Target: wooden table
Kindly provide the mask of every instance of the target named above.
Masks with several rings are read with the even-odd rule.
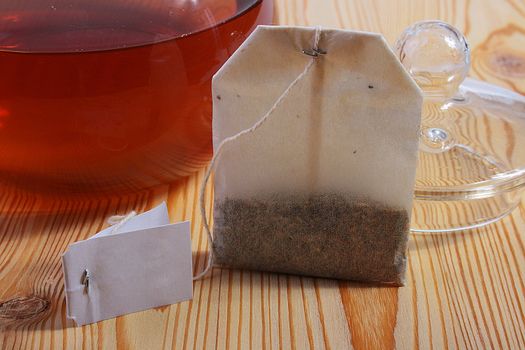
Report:
[[[83,327],[77,328],[65,318],[65,305],[60,257],[70,243],[86,238],[103,227],[109,214],[148,209],[164,200],[168,202],[172,221],[191,219],[195,270],[201,270],[205,263],[207,246],[196,201],[202,172],[171,185],[126,196],[82,201],[57,200],[47,203],[38,197],[3,189],[0,196],[0,301],[19,308],[14,314],[0,306],[0,348],[10,349],[45,348],[55,349],[130,348],[138,349],[277,348],[385,349],[390,348],[525,348],[525,206],[521,205],[512,215],[495,224],[480,229],[452,234],[413,235],[409,245],[408,285],[404,288],[374,287],[364,284],[215,268],[210,278],[194,283],[194,301],[141,312]],[[410,0],[401,1],[301,0],[276,0],[275,21],[282,24],[311,25],[315,24],[381,32],[391,44],[406,26],[418,20],[439,18],[453,24],[467,35],[473,54],[471,75],[525,93],[525,2],[517,0],[454,1]],[[23,214],[27,209],[55,211],[55,215]]]

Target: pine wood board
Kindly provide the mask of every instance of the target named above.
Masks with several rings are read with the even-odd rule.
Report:
[[[0,318],[0,348],[5,349],[129,349],[191,349],[214,348],[223,349],[298,348],[333,349],[492,348],[525,349],[525,206],[523,202],[511,215],[496,223],[482,228],[451,234],[412,235],[409,245],[408,284],[402,288],[371,286],[357,283],[215,268],[209,278],[195,283],[193,301],[141,312],[83,327],[76,327],[65,318],[65,305],[60,257],[70,243],[86,238],[106,226],[105,220],[111,214],[145,210],[167,200],[172,222],[191,219],[195,271],[201,270],[206,262],[207,243],[203,232],[197,203],[198,189],[203,176],[202,172],[163,187],[127,195],[86,200],[47,200],[6,188],[0,188],[0,303],[14,300],[25,319]],[[525,2],[515,0],[443,1],[421,0],[385,1],[317,0],[276,0],[275,5],[275,21],[280,24],[316,25],[382,32],[391,44],[406,26],[421,19],[441,19],[453,24],[466,34],[473,53],[471,75],[525,94]],[[209,209],[212,198],[211,186],[207,194]]]

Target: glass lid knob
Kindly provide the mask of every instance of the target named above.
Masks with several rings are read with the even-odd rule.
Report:
[[[459,86],[467,76],[470,65],[470,51],[465,37],[455,28],[443,22],[437,21],[427,21],[416,23],[405,30],[398,39],[395,47],[400,61],[427,95],[449,97],[455,94]]]

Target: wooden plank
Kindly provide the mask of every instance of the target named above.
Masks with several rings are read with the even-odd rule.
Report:
[[[452,234],[413,235],[409,245],[408,285],[400,289],[283,275],[215,268],[211,276],[195,283],[193,301],[146,311],[78,328],[66,320],[60,256],[71,242],[86,238],[103,227],[108,216],[133,209],[143,211],[167,199],[172,221],[191,219],[195,271],[205,266],[207,245],[197,207],[198,188],[203,175],[203,171],[164,187],[123,196],[73,200],[60,199],[48,200],[39,196],[5,188],[0,188],[0,301],[25,312],[26,319],[0,318],[0,349],[68,349],[101,348],[157,349],[246,348],[384,349],[395,348],[525,348],[525,239],[525,205],[521,205],[508,217],[495,224],[483,228]],[[391,44],[406,26],[421,19],[441,19],[451,23],[467,34],[472,51],[472,75],[525,94],[525,4],[516,0],[439,1],[417,0],[390,1],[384,0],[277,0],[275,14],[276,22],[285,24],[330,26],[382,32]],[[465,208],[457,206],[450,215],[427,212],[416,213],[416,220],[452,220],[454,216],[470,215]],[[497,142],[497,136],[505,132],[505,126],[492,126],[488,135],[484,124],[468,126],[477,136]],[[207,202],[211,211],[212,192],[208,187]],[[427,166],[447,171],[441,164]]]

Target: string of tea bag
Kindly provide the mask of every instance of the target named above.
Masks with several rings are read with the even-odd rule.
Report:
[[[111,231],[111,233],[117,233],[118,230],[131,219],[137,215],[137,214],[133,209],[132,211],[125,215],[114,215],[110,217],[107,219],[107,223],[111,225],[115,225]]]
[[[205,276],[210,270],[213,265],[213,251],[212,247],[213,241],[213,237],[209,225],[205,207],[205,190],[211,174],[217,163],[223,149],[225,145],[255,131],[264,124],[290,92],[295,86],[299,82],[307,75],[319,54],[325,54],[318,46],[321,34],[321,27],[317,26],[315,30],[313,49],[309,50],[303,50],[303,53],[312,57],[302,72],[294,79],[277,99],[268,111],[254,124],[250,127],[222,140],[216,149],[209,166],[205,174],[200,190],[199,202],[201,215],[203,219],[203,225],[206,232],[209,248],[209,254],[207,263],[203,271],[194,276],[192,280],[198,280]]]

